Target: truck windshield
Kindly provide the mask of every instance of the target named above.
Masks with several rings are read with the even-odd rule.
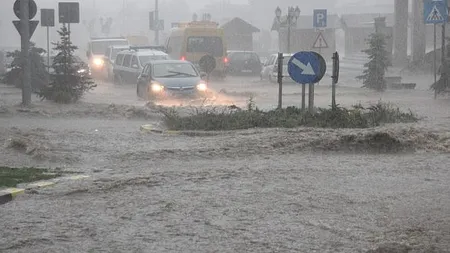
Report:
[[[215,57],[221,57],[225,54],[224,53],[222,38],[221,37],[201,36],[197,36],[195,37],[189,37],[188,39],[187,48],[187,52],[190,53],[208,53],[214,56]]]

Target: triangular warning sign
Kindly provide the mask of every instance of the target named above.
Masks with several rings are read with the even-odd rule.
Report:
[[[313,45],[313,48],[328,48],[328,45],[322,33],[320,32]]]
[[[29,38],[30,40],[35,31],[38,25],[39,21],[30,20],[29,23]],[[21,30],[20,21],[12,21],[17,30],[22,37]]]
[[[436,5],[435,4],[431,11],[427,17],[426,21],[431,21],[435,22],[444,21],[444,19],[442,15]]]

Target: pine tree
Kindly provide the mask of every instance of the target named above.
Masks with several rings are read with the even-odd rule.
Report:
[[[54,71],[51,76],[51,83],[40,92],[39,94],[41,98],[53,101],[59,103],[70,103],[77,102],[88,91],[96,87],[96,86],[90,77],[83,73],[79,73],[81,69],[85,67],[79,62],[77,62],[74,56],[74,51],[79,48],[71,43],[70,38],[70,33],[65,25],[58,32],[60,36],[60,41],[54,44],[54,50],[59,53],[54,58],[52,64]]]
[[[363,66],[366,68],[363,72],[363,75],[357,77],[358,79],[363,80],[363,87],[379,91],[384,91],[386,88],[385,73],[387,69],[390,65],[390,61],[386,49],[386,39],[384,34],[380,33],[374,33],[370,35],[368,42],[369,49],[361,51],[365,53],[369,56],[369,61]]]

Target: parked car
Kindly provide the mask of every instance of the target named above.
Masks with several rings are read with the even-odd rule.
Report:
[[[180,60],[158,60],[146,64],[138,79],[137,86],[137,96],[149,100],[160,100],[169,97],[206,97],[209,92],[207,84],[203,79],[205,74],[201,74],[195,66],[191,62]]]
[[[277,82],[278,72],[278,54],[272,54],[266,61],[263,65],[263,67],[260,76],[261,80],[268,80],[272,83],[276,83]],[[283,62],[283,81],[287,81],[292,82],[294,81],[290,78],[288,71],[288,63],[293,54],[290,54],[284,53],[283,56],[284,57]]]
[[[229,62],[227,69],[227,73],[231,75],[236,74],[248,73],[256,75],[260,74],[262,70],[262,65],[259,57],[257,53],[252,51],[227,51]]]
[[[115,84],[135,84],[145,65],[149,62],[157,60],[166,60],[170,59],[169,55],[162,51],[163,49],[160,47],[130,47],[129,50],[119,52],[114,63],[113,71]]]

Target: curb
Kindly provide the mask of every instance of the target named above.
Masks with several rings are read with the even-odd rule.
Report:
[[[22,194],[25,192],[25,189],[13,188],[10,188],[0,191],[0,205],[2,205],[13,200],[17,195]]]
[[[142,125],[140,128],[141,131],[151,132],[154,133],[162,134],[179,135],[183,133],[181,131],[165,130],[156,129],[153,125]]]
[[[72,176],[57,178],[47,181],[40,181],[27,184],[19,185],[20,188],[9,188],[2,190],[0,190],[0,205],[2,205],[11,201],[17,197],[19,195],[24,194],[26,190],[29,190],[45,188],[56,185],[58,183],[65,181],[75,180],[79,180],[87,178],[91,177],[90,176],[84,175],[78,175],[76,176]]]

